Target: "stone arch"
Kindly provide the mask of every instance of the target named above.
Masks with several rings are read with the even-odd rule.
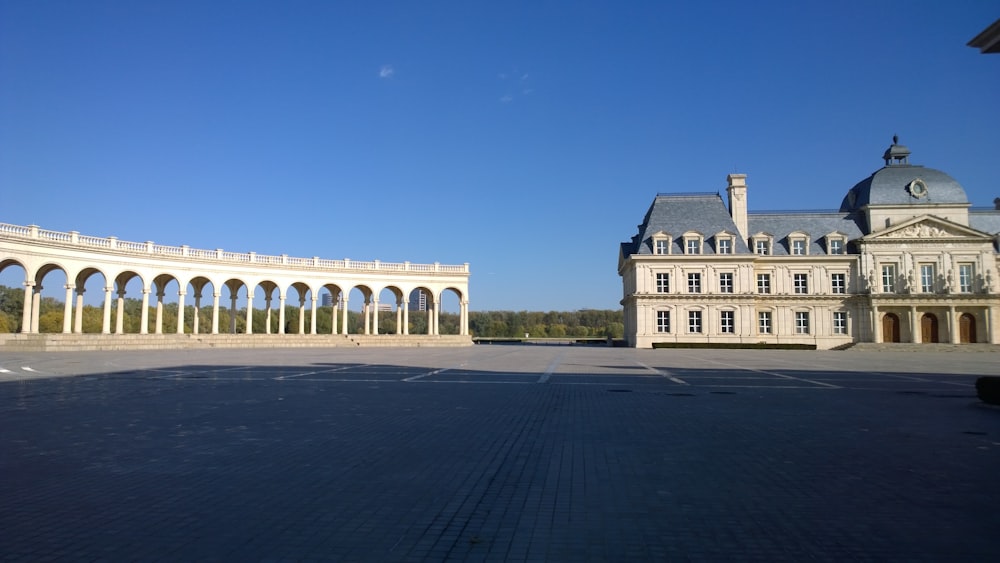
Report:
[[[465,304],[461,290],[454,287],[445,287],[437,298],[438,308],[435,334],[461,335],[466,333],[465,328],[467,324],[467,314]]]
[[[164,322],[167,315],[167,309],[165,306],[165,299],[169,295],[168,287],[172,282],[176,287],[174,294],[178,296],[177,311],[171,315],[174,321],[173,326],[168,328],[168,330],[176,333],[183,333],[183,313],[181,309],[182,303],[178,302],[181,291],[180,281],[174,275],[167,273],[162,273],[155,276],[152,281],[152,288],[155,299],[154,334],[164,334]]]
[[[67,305],[72,306],[72,286],[70,282],[71,276],[63,265],[52,262],[48,262],[39,267],[34,274],[34,283],[31,307],[31,332],[52,333],[71,332],[72,311],[67,309]],[[63,284],[58,284],[58,280],[51,280],[55,272],[62,272]],[[65,291],[66,298],[61,306],[58,305],[58,299],[52,296],[60,296]],[[46,284],[46,278],[49,279],[50,288],[48,297],[43,295]]]
[[[353,317],[348,314],[348,321],[345,325],[349,330],[351,324],[355,325],[352,331],[346,333],[353,334],[371,334],[372,323],[371,318],[373,291],[368,285],[362,284],[357,284],[347,290],[347,301],[345,301],[345,315],[347,315],[347,308],[351,303],[355,303],[355,309],[359,312]]]
[[[313,298],[315,294],[310,286],[304,282],[296,282],[291,284],[290,289],[294,289],[296,294],[294,301],[291,295],[287,295],[287,300],[296,307],[290,312],[294,313],[291,319],[285,323],[286,332],[297,334],[315,333],[315,305],[311,313],[307,313],[307,304],[311,301],[314,306],[316,302]]]
[[[148,312],[147,307],[149,290],[145,280],[139,273],[133,270],[123,270],[114,275],[113,290],[114,301],[112,307],[114,318],[114,325],[113,332],[117,334],[132,333],[146,334],[148,325]],[[128,287],[132,287],[132,294],[128,293]],[[126,297],[129,295],[140,297]]]
[[[341,287],[335,283],[326,283],[320,287],[321,295],[322,300],[322,290],[326,290],[330,296],[330,334],[337,334],[346,333],[345,329],[346,322],[342,323],[341,318],[338,314],[342,307],[342,301],[344,293]]]
[[[12,314],[0,314],[4,317],[0,320],[0,332],[30,332],[31,323],[30,323],[32,287],[35,281],[29,276],[28,269],[24,263],[15,259],[0,260],[0,272],[4,279],[10,279],[11,291],[21,295],[21,305],[20,310]],[[15,282],[17,275],[10,270],[18,268],[22,271],[19,282]]]
[[[410,305],[408,334],[436,334],[434,325],[435,315],[435,306],[439,297],[437,293],[427,286],[417,286],[409,293],[409,301]],[[422,292],[423,297],[419,296]]]
[[[75,297],[73,328],[73,332],[78,334],[89,333],[106,333],[110,331],[110,316],[105,318],[104,311],[106,303],[108,312],[110,312],[110,302],[111,292],[106,289],[111,287],[108,276],[101,270],[95,267],[87,266],[78,271],[74,279]],[[85,296],[88,291],[88,284],[93,286],[95,278],[100,279],[96,294],[103,306],[96,307],[85,304]]]
[[[206,277],[198,275],[190,279],[186,285],[192,289],[193,306],[191,318],[191,334],[202,334],[204,325],[210,333],[218,333],[217,317],[218,301],[216,294],[216,285],[213,281]],[[204,297],[210,297],[213,305],[211,315],[203,318],[202,306]],[[205,291],[206,287],[211,289],[211,292],[206,295]]]
[[[225,319],[228,333],[235,334],[239,333],[242,326],[242,333],[252,329],[252,325],[246,323],[245,315],[239,315],[240,311],[237,307],[241,289],[244,289],[244,295],[249,297],[249,286],[242,280],[238,278],[229,278],[219,287],[225,287],[228,291],[229,304],[227,315]],[[246,312],[252,312],[252,303],[248,297]],[[221,323],[222,310],[220,305],[218,316]]]
[[[404,334],[404,323],[409,319],[404,319],[404,313],[405,303],[403,290],[396,285],[388,285],[377,291],[375,300],[377,309],[375,317],[378,322],[373,328],[373,332],[385,334]],[[387,299],[383,299],[387,291],[389,295]]]

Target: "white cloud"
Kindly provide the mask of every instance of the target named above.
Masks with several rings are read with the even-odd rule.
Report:
[[[383,65],[380,69],[379,74],[380,78],[384,78],[383,79],[392,77],[395,71],[392,65]]]

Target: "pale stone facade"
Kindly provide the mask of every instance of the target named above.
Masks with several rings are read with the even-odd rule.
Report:
[[[378,312],[383,307],[377,298],[384,289],[390,291],[401,337],[409,334],[409,295],[417,289],[427,294],[428,335],[439,335],[440,305],[443,293],[450,290],[458,296],[460,311],[459,336],[468,336],[469,265],[396,263],[274,256],[158,245],[151,242],[131,242],[41,229],[37,226],[23,226],[0,223],[0,271],[17,264],[25,271],[22,333],[39,332],[39,305],[44,278],[60,270],[66,275],[63,332],[80,334],[86,281],[94,276],[103,280],[103,334],[123,334],[123,305],[129,281],[138,278],[141,282],[141,296],[142,304],[141,334],[163,332],[162,314],[166,285],[177,282],[178,320],[175,333],[209,334],[236,333],[236,316],[231,314],[231,327],[219,327],[220,299],[227,298],[229,311],[235,311],[240,293],[246,301],[246,334],[252,333],[253,298],[262,293],[265,299],[266,327],[270,331],[272,313],[278,317],[278,334],[285,334],[285,304],[295,304],[299,307],[298,325],[287,332],[302,334],[317,334],[317,305],[321,290],[332,294],[331,334],[347,334],[349,295],[354,288],[362,294],[363,327],[358,334],[379,335]],[[212,308],[212,326],[199,326],[197,311],[206,306]],[[184,320],[185,304],[194,304],[194,323],[188,327]],[[148,330],[151,295],[155,300],[154,329]],[[112,300],[118,303],[112,319]]]
[[[1000,344],[1000,289],[998,282],[1000,209],[972,209],[960,184],[942,171],[908,164],[909,151],[895,140],[883,157],[886,166],[851,188],[837,211],[760,213],[748,212],[746,175],[728,175],[728,209],[718,194],[658,194],[634,237],[620,246],[619,271],[623,284],[626,342],[633,347],[649,347],[658,342],[699,343],[799,343],[827,349],[859,342],[935,342]]]

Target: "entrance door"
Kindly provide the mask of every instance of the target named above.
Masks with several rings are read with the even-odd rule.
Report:
[[[898,316],[893,313],[886,313],[882,319],[882,338],[883,342],[892,342],[896,343],[900,342],[900,321]]]
[[[938,330],[938,319],[934,314],[926,313],[921,318],[921,342],[928,343],[939,343]]]
[[[959,319],[960,343],[974,343],[977,341],[975,317],[971,314],[967,313],[963,313]]]

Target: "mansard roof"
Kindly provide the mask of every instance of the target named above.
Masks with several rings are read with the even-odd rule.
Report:
[[[638,233],[632,240],[622,245],[622,256],[628,256],[634,254],[653,254],[651,239],[654,234],[661,232],[670,233],[673,238],[672,245],[672,253],[683,254],[682,243],[682,234],[692,231],[702,234],[706,240],[723,231],[734,233],[739,232],[720,195],[716,193],[662,194],[657,195],[638,228]],[[737,236],[733,253],[750,253],[744,240]],[[715,254],[714,244],[705,244],[703,250],[703,254]]]
[[[853,215],[840,212],[788,212],[765,212],[748,214],[748,225],[749,233],[766,232],[774,237],[774,246],[771,252],[776,255],[790,255],[788,235],[794,233],[803,233],[808,235],[810,243],[809,254],[826,254],[825,236],[835,232],[842,233],[851,241],[864,235]]]

